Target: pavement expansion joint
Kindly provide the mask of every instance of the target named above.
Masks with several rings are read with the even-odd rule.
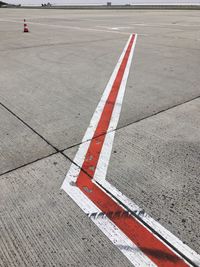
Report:
[[[23,168],[32,164],[39,161],[47,158],[57,154],[61,152],[56,152],[58,151],[54,152],[45,156],[32,161],[25,164],[21,165],[17,167],[2,173],[0,173],[0,177],[4,175],[8,174],[19,169]]]
[[[27,127],[36,134],[44,141],[53,148],[56,152],[60,152],[58,148],[57,148],[53,145],[44,137],[34,129],[26,122],[22,119],[9,108],[2,103],[0,101],[0,105],[10,113],[16,118],[20,121]]]
[[[158,115],[170,110],[180,106],[186,104],[195,100],[199,98],[200,98],[200,96],[196,96],[192,98],[181,103],[176,104],[165,109],[162,109],[157,112],[154,113],[148,116],[144,117],[141,118],[137,120],[126,124],[120,127],[118,127],[114,130],[112,131],[116,131],[127,127],[134,124],[145,120]]]
[[[113,132],[117,132],[117,131],[125,128],[136,123],[143,121],[150,118],[158,115],[175,108],[193,101],[199,98],[200,98],[200,96],[196,96],[192,98],[181,103],[179,103],[164,109],[162,109],[154,113],[147,116],[143,117],[139,119],[126,124],[120,127],[116,127],[116,128],[111,130],[104,133],[102,133],[91,138],[75,144],[71,146],[68,146],[68,147],[61,150],[58,152],[63,152],[67,150],[69,150],[73,148],[78,147],[83,144],[91,141],[100,137],[105,136],[110,133]],[[75,164],[74,161],[73,163]]]

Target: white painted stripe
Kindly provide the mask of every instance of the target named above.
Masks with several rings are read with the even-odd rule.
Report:
[[[106,102],[110,93],[113,84],[118,72],[123,59],[127,49],[130,41],[132,37],[132,35],[131,35],[128,40],[122,53],[111,76],[111,77],[105,89],[100,101],[98,105],[90,122],[90,124],[86,132],[84,138],[83,136],[82,142],[84,142],[91,139],[92,138],[94,134],[98,123],[100,118]]]
[[[68,173],[62,185],[62,188],[77,204],[88,216],[98,227],[110,240],[130,261],[135,267],[140,267],[144,266],[157,267],[145,254],[144,256],[143,252],[122,232],[106,215],[102,214],[101,210],[97,208],[95,204],[87,198],[85,194],[81,192],[81,190],[77,187],[75,185],[76,180],[79,174],[80,170],[76,165],[72,164]]]
[[[125,70],[125,72],[122,83],[120,88],[115,107],[113,111],[112,117],[110,122],[109,129],[104,142],[101,153],[94,176],[94,180],[100,184],[113,195],[133,211],[137,211],[137,214],[143,213],[141,209],[133,202],[125,196],[118,190],[108,182],[106,180],[105,182],[108,166],[110,159],[115,133],[114,129],[116,129],[118,122],[121,110],[126,84],[127,79],[132,58],[134,50],[134,46],[130,57],[128,62],[129,68]],[[149,216],[145,213],[142,218],[147,224],[160,234],[170,243],[180,251],[187,257],[191,259],[195,264],[200,266],[200,255],[199,255],[170,232]],[[135,42],[134,45],[135,47]]]
[[[168,26],[172,27],[170,26],[175,27],[179,26],[182,27],[198,27],[199,29],[200,25],[196,24],[187,24],[173,23],[175,24],[171,23],[153,23],[155,24],[149,23],[131,23],[131,25],[135,26],[150,27],[157,27]]]
[[[75,184],[76,180],[79,175],[80,171],[79,167],[72,164],[62,185],[62,188],[78,205],[93,221],[101,230],[126,257],[136,266],[156,266],[122,231],[106,216],[102,214],[101,210],[97,208],[95,204],[87,198]],[[121,55],[110,79],[107,85],[100,101],[88,127],[82,141],[83,142],[80,146],[78,151],[75,156],[74,161],[80,166],[82,166],[89,146],[104,108],[106,101],[108,97],[117,74],[123,59],[132,36],[131,35]],[[116,109],[115,114],[119,117],[119,109]],[[118,124],[116,120],[113,119],[113,123]],[[123,86],[121,90],[126,90]],[[111,123],[111,127],[115,126]],[[109,134],[114,134],[114,131]],[[130,69],[130,62],[128,65]]]
[[[86,155],[86,153],[90,144],[91,139],[92,139],[98,124],[107,99],[109,95],[112,88],[113,83],[117,74],[121,64],[126,51],[129,43],[132,36],[130,36],[124,49],[118,61],[109,81],[106,87],[99,103],[93,115],[88,128],[87,129],[80,145],[77,153],[74,158],[73,162],[77,164],[78,166],[82,166],[83,163]],[[86,141],[90,140],[89,141],[89,142]]]
[[[93,178],[98,181],[106,178],[107,169],[109,164],[113,143],[114,142],[115,130],[117,126],[119,119],[121,111],[123,100],[127,82],[128,77],[134,52],[137,39],[137,35],[135,35],[134,43],[130,52],[130,55],[127,63],[122,81],[120,86],[119,91],[113,111],[112,115],[107,132],[111,132],[112,133],[106,135],[104,142],[99,159],[95,172],[94,176]]]
[[[98,26],[94,26],[98,28],[108,29],[109,31],[109,29],[114,30],[126,29],[130,29],[132,27],[128,26],[122,26],[124,27],[118,26],[113,27],[109,26],[105,26],[97,25]]]

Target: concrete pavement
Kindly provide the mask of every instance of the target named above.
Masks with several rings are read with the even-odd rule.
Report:
[[[75,154],[117,61],[131,32],[138,32],[138,39],[126,91],[108,170],[107,180],[142,208],[155,219],[198,253],[200,253],[199,234],[199,175],[200,165],[199,102],[200,90],[199,63],[200,22],[198,11],[105,11],[0,9],[0,53],[1,61],[0,84],[0,123],[0,182],[1,186],[0,203],[0,220],[1,238],[0,266],[131,266],[130,262],[119,251],[60,188]],[[27,35],[22,32],[25,17],[31,31]]]

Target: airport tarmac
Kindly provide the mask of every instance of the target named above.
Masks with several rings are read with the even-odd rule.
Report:
[[[0,82],[0,221],[0,266],[145,266],[134,264],[104,234],[78,206],[61,187],[72,163],[85,172],[89,172],[74,159],[93,115],[122,52],[131,34],[138,34],[128,78],[119,121],[111,132],[102,133],[105,138],[115,133],[112,152],[107,164],[106,180],[195,252],[200,254],[200,130],[200,24],[199,11],[175,10],[82,10],[0,9],[0,57],[1,61]],[[155,262],[147,266],[182,266],[172,260],[172,265],[160,265]],[[23,22],[26,18],[30,33],[23,33]],[[154,251],[154,258],[162,258],[162,254]],[[106,174],[99,168],[98,173],[100,178]],[[86,146],[92,143],[90,139],[85,142]],[[191,266],[200,266],[198,261]],[[153,252],[149,251],[147,256]]]

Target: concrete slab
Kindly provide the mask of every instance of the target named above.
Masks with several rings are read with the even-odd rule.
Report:
[[[199,121],[200,101],[199,99],[183,105],[156,116],[117,131],[111,159],[107,176],[109,181],[143,208],[164,226],[199,253],[200,251],[199,234],[200,230],[199,225],[199,206],[200,200],[199,195],[200,185],[199,181],[200,171],[200,141]]]
[[[161,111],[185,102],[200,95],[199,84],[200,80],[198,72],[198,67],[200,62],[198,56],[199,50],[194,50],[190,51],[172,47],[167,47],[159,45],[152,46],[152,44],[148,44],[148,38],[138,38],[134,63],[135,63],[131,69],[126,91],[119,124],[118,127],[122,127],[133,122]],[[188,62],[184,61],[188,57]]]
[[[63,155],[57,154],[20,169],[9,174],[1,176],[0,183],[1,192],[0,197],[0,226],[1,230],[0,241],[0,266],[88,266],[131,266],[128,261],[120,252],[99,230],[92,222],[77,206],[68,196],[66,193],[60,190],[65,174],[71,163],[65,159]]]
[[[80,142],[112,71],[128,37],[129,32],[137,32],[145,35],[139,35],[135,56],[128,83],[122,112],[119,127],[122,127],[137,120],[191,99],[199,96],[199,46],[200,30],[196,27],[200,22],[196,11],[114,11],[52,10],[16,10],[1,10],[1,27],[4,38],[0,48],[1,57],[4,65],[0,78],[2,86],[1,99],[6,105],[27,122],[50,142],[59,149],[64,149]],[[22,34],[22,21],[25,16],[30,23],[30,34]],[[111,27],[119,27],[115,34]]]
[[[173,233],[200,254],[199,231],[199,161],[199,99],[172,109],[172,107],[199,97],[199,51],[200,29],[199,11],[92,11],[0,9],[0,30],[1,34],[0,51],[2,66],[0,77],[1,90],[0,101],[33,128],[42,136],[59,149],[76,146],[64,152],[73,160],[74,153],[83,136],[130,32],[140,33],[128,82],[122,111],[114,145],[107,177],[109,181]],[[112,245],[86,217],[66,194],[59,191],[65,173],[71,164],[61,155],[56,155],[0,177],[2,193],[0,196],[1,226],[3,230],[0,261],[9,266],[37,265],[86,266],[129,266],[129,262]],[[4,153],[0,159],[3,164],[3,170],[9,170],[52,153],[52,149],[13,117],[0,109],[0,117],[5,127],[1,129]],[[30,34],[22,34],[24,17],[29,21]],[[168,111],[155,116],[152,115],[168,109]],[[146,117],[151,117],[138,123],[133,123]]]
[[[139,36],[137,42],[134,60],[130,73],[124,100],[119,126],[121,127],[142,118],[166,109],[194,98],[200,95],[199,85],[200,79],[198,72],[200,62],[199,55],[199,43],[200,31],[195,26],[194,20],[197,26],[200,22],[198,18],[193,19],[194,27],[191,26],[190,19],[187,15],[185,21],[180,11],[179,15],[182,20],[175,24],[173,22],[177,13],[172,12],[172,16],[166,12],[162,12],[163,18],[160,18],[157,12],[150,22],[146,22],[149,13],[144,15],[144,23],[136,23],[134,28],[136,32],[142,32],[147,34],[147,36]],[[166,16],[169,20],[166,24]]]
[[[108,169],[107,180],[123,193],[174,234],[200,254],[199,232],[200,234],[199,223],[199,206],[200,200],[199,195],[200,185],[199,181],[200,171],[200,133],[199,128],[200,122],[199,118],[200,104],[199,99],[172,109],[119,130],[116,133],[113,150]],[[67,150],[65,153],[69,156],[73,156],[73,151]]]
[[[24,36],[20,41],[15,37],[19,34],[24,35],[18,32],[13,36],[12,45],[13,49],[9,48],[5,52],[5,46],[1,54],[2,61],[4,64],[4,68],[1,73],[0,79],[2,87],[1,97],[3,103],[11,109],[55,146],[61,150],[76,143],[79,143],[88,124],[92,114],[98,102],[122,50],[127,40],[127,36],[112,36],[108,33],[101,37],[96,33],[89,33],[85,32],[75,33],[71,30],[67,29],[53,29],[48,27],[40,27],[33,25],[29,36]],[[14,24],[9,24],[10,28]],[[27,46],[23,49],[21,46]],[[18,40],[16,44],[14,40]],[[115,48],[113,52],[113,45]]]
[[[10,113],[0,105],[0,141],[1,139],[0,146],[0,174],[7,172],[18,167],[46,156],[56,151],[49,145],[40,137]]]

